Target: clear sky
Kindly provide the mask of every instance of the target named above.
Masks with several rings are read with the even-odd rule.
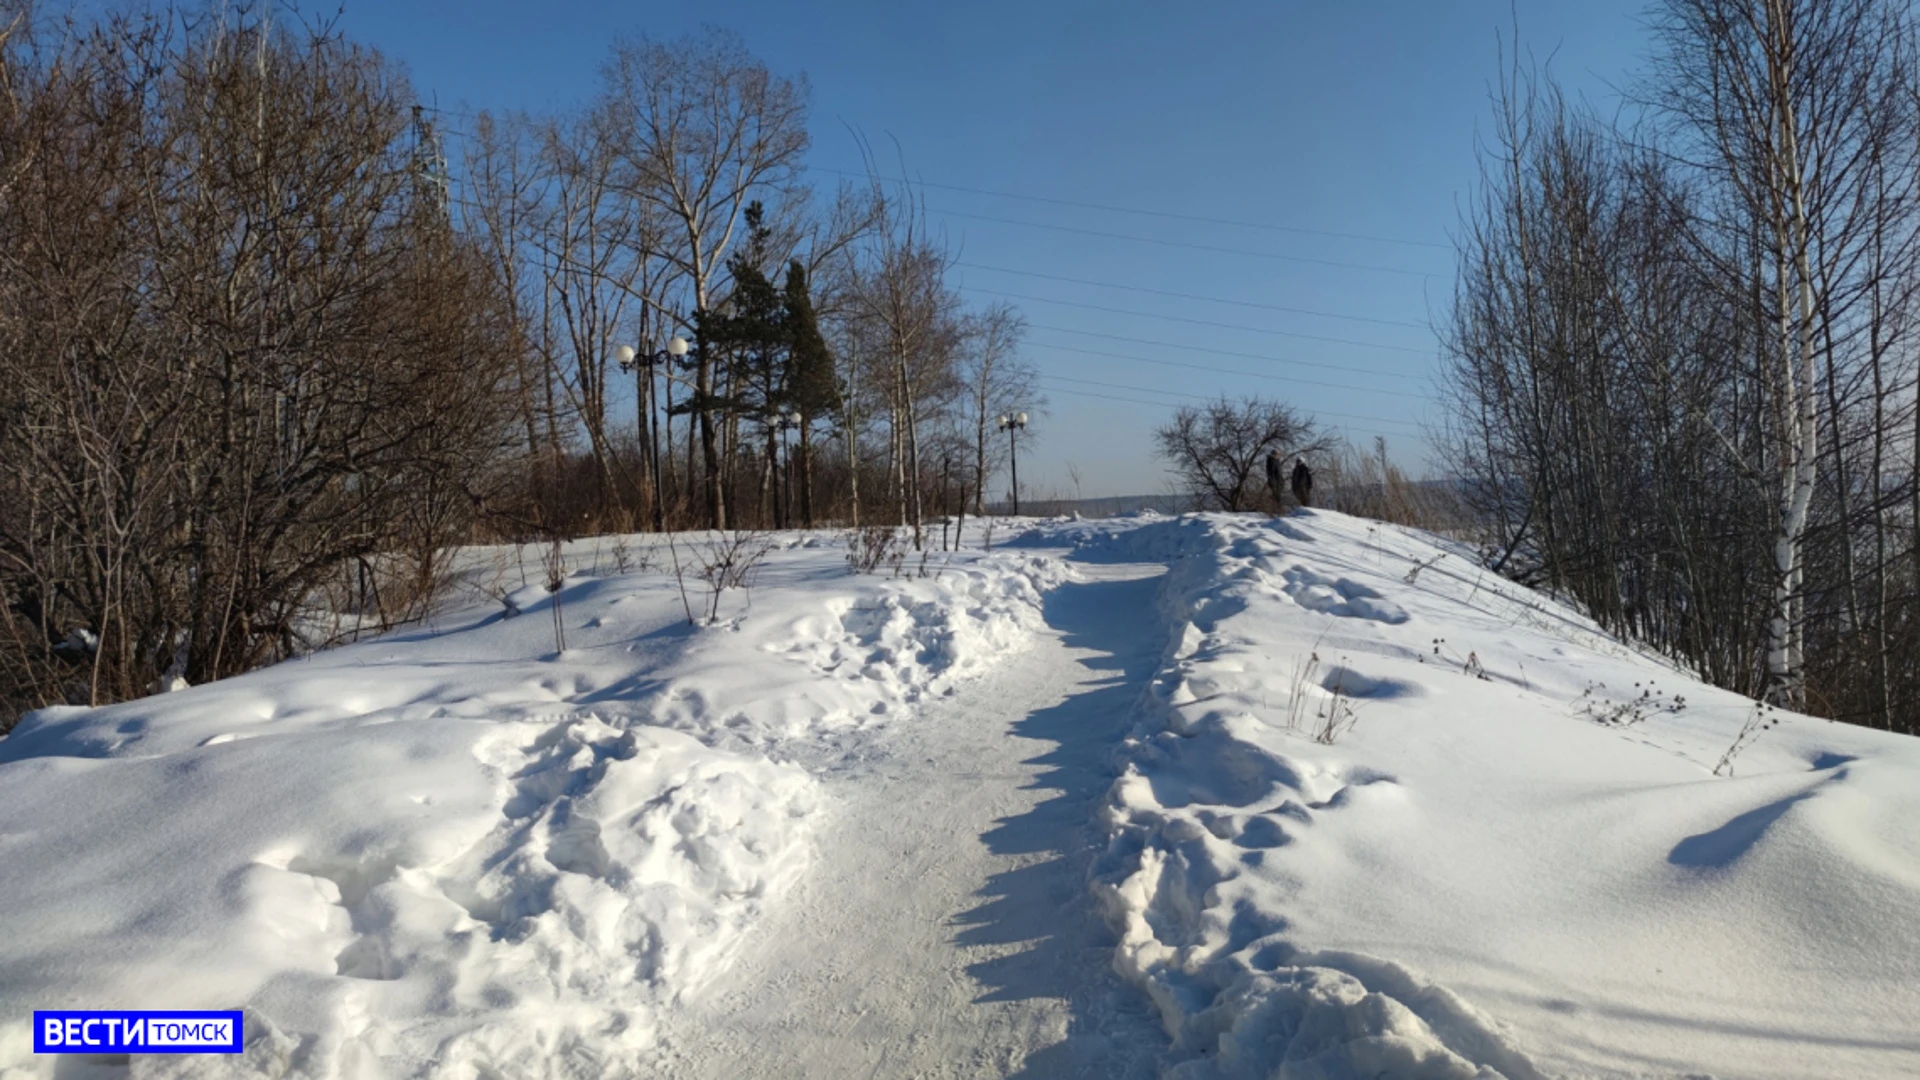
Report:
[[[1274,394],[1361,443],[1385,434],[1395,459],[1424,469],[1436,357],[1431,321],[1443,318],[1452,289],[1451,238],[1476,182],[1475,138],[1487,129],[1502,40],[1513,32],[1575,92],[1610,111],[1646,51],[1641,1],[1413,0],[1368,3],[898,2],[507,3],[502,0],[348,0],[340,29],[404,62],[420,92],[450,108],[566,108],[590,98],[612,37],[635,32],[670,39],[707,23],[735,30],[772,69],[810,78],[814,169],[859,170],[851,127],[900,152],[961,258],[958,281],[974,301],[1012,300],[1031,322],[1026,354],[1042,371],[1048,402],[1021,463],[1023,493],[1050,495],[1102,495],[1160,492],[1166,485],[1150,437],[1175,404],[1217,395]]]

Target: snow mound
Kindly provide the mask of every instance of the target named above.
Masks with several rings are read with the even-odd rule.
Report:
[[[134,758],[33,757],[4,767],[8,861],[41,872],[8,876],[9,941],[0,962],[8,1020],[0,1036],[0,1060],[26,1067],[30,1042],[25,1021],[32,1007],[249,1007],[249,1037],[265,1046],[286,1037],[300,1076],[396,1074],[448,1056],[518,1076],[600,1075],[644,1049],[660,992],[690,988],[723,957],[763,897],[777,893],[804,868],[814,783],[798,769],[710,749],[679,731],[612,728],[591,715],[561,722],[445,720],[375,723],[343,732],[289,732]],[[275,1053],[247,1054],[247,1069],[273,1074]],[[207,1064],[183,1059],[170,1067],[193,1073]]]
[[[1469,552],[1425,534],[1315,510],[1276,520],[1220,515],[1037,528],[1022,544],[1072,547],[1080,559],[1169,561],[1160,601],[1170,647],[1143,697],[1100,821],[1108,843],[1093,872],[1093,892],[1118,936],[1113,966],[1154,1000],[1187,1077],[1502,1077],[1714,1074],[1765,1077],[1911,1075],[1920,1065],[1910,1018],[1920,1006],[1920,841],[1909,824],[1920,811],[1920,742],[1797,716],[1713,773],[1753,706],[1609,639],[1585,617],[1476,568]],[[1620,711],[1653,687],[1679,709]]]
[[[888,703],[911,704],[926,692],[943,693],[958,679],[978,675],[1040,624],[1041,593],[1067,579],[1066,566],[1054,559],[997,555],[986,561],[987,569],[968,567],[941,574],[929,581],[905,579],[874,595],[835,602],[829,606],[830,619],[811,619],[795,625],[793,639],[781,648],[833,680],[880,688]]]
[[[671,576],[568,577],[556,594],[533,582],[413,629],[210,685],[99,709],[42,709],[0,742],[0,911],[0,1076],[51,1076],[56,1059],[30,1054],[33,1008],[245,1008],[249,1052],[236,1058],[141,1058],[138,1075],[349,1077],[607,1077],[648,1071],[660,1012],[725,970],[749,926],[805,872],[822,806],[819,785],[803,768],[769,758],[781,741],[870,724],[987,668],[1039,624],[1040,592],[1066,575],[1059,561],[1030,553],[956,554],[921,578],[854,577],[834,547],[792,543],[770,555],[754,592],[727,594],[718,625],[690,628]],[[567,648],[555,652],[558,610]]]

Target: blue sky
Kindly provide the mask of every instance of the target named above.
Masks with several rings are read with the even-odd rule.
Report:
[[[1086,496],[1163,491],[1150,433],[1178,404],[1221,394],[1279,396],[1361,443],[1385,434],[1394,458],[1424,469],[1436,357],[1430,320],[1443,318],[1452,289],[1451,235],[1476,182],[1475,137],[1487,129],[1500,45],[1518,23],[1521,43],[1577,93],[1611,111],[1645,52],[1642,3],[1481,0],[1379,3],[790,3],[770,2],[513,4],[497,0],[348,2],[339,28],[405,63],[421,93],[447,107],[556,109],[586,101],[613,36],[636,32],[669,39],[708,23],[736,30],[774,70],[810,79],[815,169],[859,170],[851,126],[901,153],[962,262],[957,279],[974,301],[1011,300],[1032,323],[1026,354],[1040,367],[1049,400],[1021,466],[1023,492]],[[1152,211],[1138,214],[1036,201],[1033,197]]]

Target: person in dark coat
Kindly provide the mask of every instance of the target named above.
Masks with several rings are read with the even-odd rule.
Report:
[[[1303,456],[1297,459],[1291,478],[1291,489],[1300,506],[1309,506],[1312,486],[1312,476]]]
[[[1283,461],[1278,449],[1270,449],[1265,461],[1266,481],[1276,507],[1284,509],[1283,487],[1282,483]]]

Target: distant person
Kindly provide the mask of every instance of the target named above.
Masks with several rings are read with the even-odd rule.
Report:
[[[1309,506],[1312,486],[1312,474],[1302,455],[1296,462],[1291,477],[1291,490],[1300,506],[1304,507]],[[1270,474],[1275,471],[1271,458],[1269,464]]]
[[[1277,508],[1284,508],[1283,488],[1282,484],[1283,460],[1277,449],[1270,449],[1265,462],[1266,480],[1268,488]]]

